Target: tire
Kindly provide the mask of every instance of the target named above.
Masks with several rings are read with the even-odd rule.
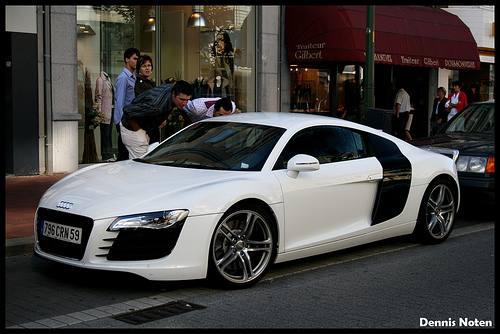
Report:
[[[453,187],[449,181],[443,179],[439,179],[432,182],[425,192],[420,208],[414,233],[422,242],[429,244],[437,244],[446,240],[449,236],[454,226],[454,222],[457,210],[457,197]]]
[[[224,215],[214,231],[211,242],[209,256],[209,278],[219,286],[226,288],[243,288],[250,287],[264,277],[274,261],[277,252],[274,222],[270,215],[254,205],[249,204],[244,207],[235,208]]]

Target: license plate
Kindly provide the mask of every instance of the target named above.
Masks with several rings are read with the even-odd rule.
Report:
[[[68,242],[77,244],[81,244],[82,232],[82,228],[73,227],[42,220],[41,223],[41,235],[51,238]]]

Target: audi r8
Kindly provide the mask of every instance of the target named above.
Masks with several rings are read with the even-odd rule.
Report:
[[[248,287],[260,280],[273,264],[338,250],[397,236],[412,234],[427,243],[440,243],[450,236],[460,201],[459,187],[455,163],[449,157],[420,149],[381,131],[352,122],[324,116],[271,112],[254,112],[218,117],[195,123],[173,135],[138,159],[92,165],[71,174],[54,184],[40,200],[35,219],[35,253],[43,258],[78,267],[134,273],[151,280],[177,280],[209,278],[231,288]]]

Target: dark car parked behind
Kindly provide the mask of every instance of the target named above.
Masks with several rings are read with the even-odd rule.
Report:
[[[475,199],[493,202],[494,198],[495,170],[495,101],[489,101],[470,104],[456,115],[433,136],[414,140],[410,142],[414,145],[450,156],[455,159],[462,195],[467,196],[474,196]]]

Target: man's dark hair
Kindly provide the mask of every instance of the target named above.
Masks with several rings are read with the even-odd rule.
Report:
[[[185,81],[181,80],[180,80],[176,82],[172,89],[172,93],[176,95],[183,94],[190,96],[192,96],[194,94],[194,90],[193,86],[189,83]]]
[[[138,56],[136,57],[140,57],[140,51],[138,49],[134,48],[128,48],[124,53],[124,62],[126,62],[126,59],[129,58],[130,58],[135,54]]]
[[[214,106],[214,110],[217,111],[222,107],[224,110],[228,111],[233,112],[232,104],[230,99],[228,98],[222,98],[218,100],[217,101]]]

